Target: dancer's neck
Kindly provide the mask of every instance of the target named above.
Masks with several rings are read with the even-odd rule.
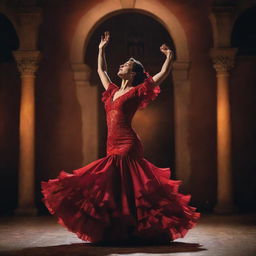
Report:
[[[121,86],[119,90],[122,91],[124,91],[132,87],[133,87],[132,84],[132,80],[124,79],[122,79],[122,81]]]

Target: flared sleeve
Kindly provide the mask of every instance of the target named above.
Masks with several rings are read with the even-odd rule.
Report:
[[[113,83],[109,83],[107,90],[105,90],[102,94],[102,99],[101,97],[102,102],[106,102],[106,101],[110,96],[115,88],[118,88],[118,86]]]
[[[144,109],[151,101],[155,100],[158,95],[161,91],[161,90],[159,85],[156,86],[154,81],[152,77],[148,74],[150,73],[145,72],[147,76],[147,77],[142,84],[138,85],[137,92],[138,98],[139,96],[140,102],[138,108],[139,109]]]

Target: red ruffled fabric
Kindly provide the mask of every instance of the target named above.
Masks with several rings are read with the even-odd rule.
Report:
[[[59,223],[77,235],[80,239],[91,242],[124,242],[132,240],[147,241],[161,241],[162,238],[166,238],[170,241],[184,236],[197,222],[200,216],[194,207],[189,206],[190,195],[184,195],[178,192],[181,180],[170,180],[171,172],[170,168],[158,168],[143,157],[143,150],[141,142],[131,126],[131,120],[138,106],[143,108],[156,98],[160,90],[159,86],[154,86],[152,77],[148,75],[148,77],[144,82],[117,99],[114,103],[108,100],[115,89],[119,87],[110,82],[107,90],[102,93],[102,101],[106,102],[105,107],[107,115],[108,135],[107,146],[108,155],[70,173],[61,171],[56,179],[41,182],[43,196],[42,200],[50,213],[56,215]],[[140,100],[132,100],[126,103],[130,97],[138,97]]]
[[[151,101],[155,100],[161,91],[160,86],[158,85],[156,86],[152,76],[150,76],[148,72],[144,72],[147,76],[147,77],[142,84],[136,86],[134,91],[132,89],[133,94],[138,96],[140,99],[138,107],[138,109],[144,109]],[[107,91],[106,89],[102,94],[102,99],[101,97],[102,102],[106,102],[109,97],[111,97],[113,90],[119,87],[113,83],[109,83]],[[114,103],[112,102],[110,101],[110,103]],[[123,95],[127,95],[128,97],[128,94]],[[124,99],[124,97],[121,98]]]
[[[102,94],[102,99],[101,97],[102,102],[106,102],[106,101],[110,96],[111,95],[113,90],[119,87],[112,83],[109,83],[107,90],[105,90]]]
[[[93,162],[79,169],[74,170],[72,174],[61,171],[57,178],[45,182],[41,181],[42,192],[44,196],[43,201],[51,214],[55,214],[58,219],[58,223],[64,226],[70,231],[75,233],[80,239],[91,242],[108,241],[116,242],[121,241],[126,241],[132,238],[143,240],[155,240],[166,234],[170,241],[184,236],[196,223],[200,216],[200,213],[196,212],[194,207],[189,206],[190,195],[183,195],[177,191],[182,181],[169,179],[171,174],[170,168],[160,168],[155,166],[144,158],[136,160],[128,156],[110,155]]]
[[[138,85],[137,92],[137,93],[141,100],[140,101],[140,105],[139,103],[138,109],[144,109],[151,101],[155,100],[161,91],[160,87],[159,85],[155,85],[155,83],[153,79],[149,74],[148,72],[145,72],[147,76],[147,77],[141,85]]]

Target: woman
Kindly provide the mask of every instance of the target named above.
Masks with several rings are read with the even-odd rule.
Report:
[[[119,242],[138,241],[142,242],[163,241],[169,242],[173,240],[184,236],[196,223],[200,216],[194,207],[189,206],[190,195],[184,195],[178,192],[181,180],[170,180],[171,168],[158,168],[143,157],[143,148],[139,137],[130,125],[136,110],[145,108],[160,92],[160,85],[170,71],[173,53],[164,43],[159,49],[167,56],[160,72],[152,77],[145,71],[141,63],[133,58],[131,58],[119,67],[118,75],[122,80],[120,88],[111,81],[107,73],[104,50],[109,41],[110,35],[106,31],[99,44],[98,65],[98,73],[105,90],[102,95],[107,117],[108,134],[107,139],[107,155],[79,169],[74,170],[72,174],[61,171],[58,177],[47,182],[41,181],[43,197],[43,201],[50,212],[58,217],[58,222],[72,232],[76,233],[80,239],[96,243],[103,242]]]

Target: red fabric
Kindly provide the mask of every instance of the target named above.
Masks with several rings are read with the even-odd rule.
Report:
[[[103,92],[102,96],[107,116],[108,135],[107,140],[107,155],[71,173],[61,171],[57,178],[41,182],[43,201],[50,213],[58,216],[58,222],[83,240],[92,242],[107,241],[126,241],[133,238],[152,240],[167,236],[170,241],[184,236],[197,222],[200,216],[196,209],[188,204],[191,196],[182,194],[178,192],[181,180],[171,180],[171,168],[159,168],[143,157],[143,148],[139,137],[130,124],[136,111],[145,107],[160,94],[160,86],[154,86],[152,77],[148,75],[146,80],[123,95],[113,100],[114,93],[120,88],[111,82],[107,90]]]

